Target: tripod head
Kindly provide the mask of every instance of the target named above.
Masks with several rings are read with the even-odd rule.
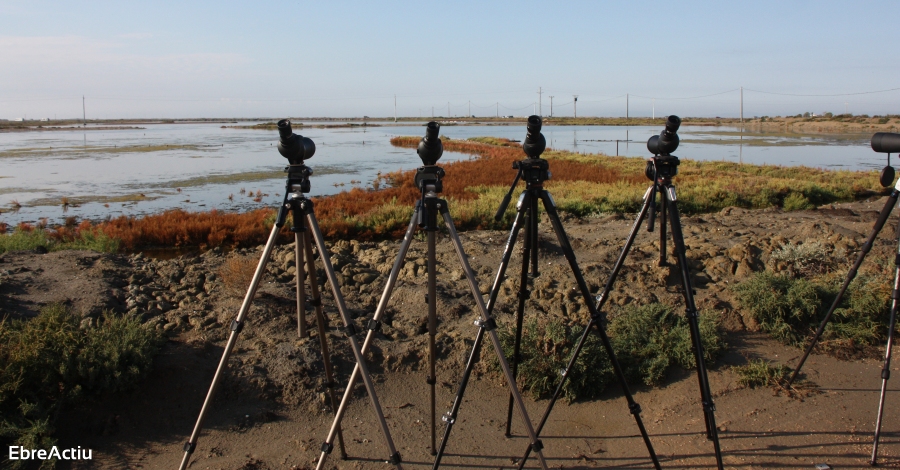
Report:
[[[672,115],[667,117],[665,128],[659,135],[652,136],[647,143],[647,149],[655,155],[646,163],[645,174],[652,182],[658,179],[668,179],[677,175],[677,168],[680,163],[679,158],[670,154],[677,149],[680,141],[677,132],[681,124],[681,120],[678,116]]]
[[[871,140],[871,147],[876,152],[887,154],[887,164],[883,169],[880,175],[880,184],[884,187],[890,187],[894,181],[895,173],[894,169],[890,164],[890,153],[900,152],[900,134],[879,132],[874,134]]]
[[[311,158],[314,154],[316,150],[314,142],[310,139],[293,133],[290,121],[285,118],[277,122],[280,137],[278,147],[279,152],[287,159],[291,165],[302,165],[305,160]]]
[[[546,139],[540,131],[542,127],[542,120],[538,115],[533,115],[528,118],[527,125],[527,134],[523,144],[523,150],[529,158],[519,161],[513,162],[512,168],[518,170],[515,178],[508,192],[502,201],[495,216],[495,220],[500,221],[510,202],[512,193],[521,178],[525,180],[528,188],[541,187],[543,182],[549,180],[552,176],[549,170],[549,162],[540,157],[546,148]]]

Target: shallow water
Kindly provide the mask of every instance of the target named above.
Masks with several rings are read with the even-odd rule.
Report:
[[[183,124],[142,124],[140,129],[0,133],[0,222],[12,224],[48,219],[50,223],[61,223],[67,217],[99,219],[124,215],[142,215],[172,208],[191,210],[240,210],[275,206],[283,199],[285,159],[276,151],[277,131],[223,128],[221,123],[187,123]],[[870,170],[882,167],[886,158],[868,148],[870,135],[818,136],[740,133],[734,128],[685,126],[678,132],[683,140],[676,153],[680,158],[785,165],[802,165],[832,169]],[[311,196],[332,194],[354,187],[370,187],[380,172],[417,168],[421,163],[414,150],[392,147],[389,138],[400,135],[423,136],[421,124],[383,125],[376,127],[331,128],[325,129],[296,127],[295,131],[314,140],[318,152],[306,162],[313,170]],[[550,147],[580,152],[647,157],[646,140],[661,130],[657,127],[577,126],[545,126],[543,131]],[[444,126],[440,134],[454,139],[487,136],[524,140],[525,126]],[[472,158],[464,154],[446,151],[440,162]],[[14,211],[15,202],[22,206]]]

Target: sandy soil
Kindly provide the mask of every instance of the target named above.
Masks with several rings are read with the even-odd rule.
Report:
[[[849,267],[884,203],[883,199],[789,213],[728,208],[720,213],[682,219],[699,307],[720,314],[730,348],[709,371],[725,465],[729,468],[809,468],[821,462],[836,468],[867,468],[880,382],[879,349],[850,361],[814,354],[803,371],[818,389],[803,397],[791,397],[770,388],[741,388],[731,367],[757,357],[793,366],[801,352],[767,338],[737,305],[728,287],[763,269],[779,269],[769,258],[772,250],[788,242],[821,241],[833,250],[846,250]],[[94,460],[61,468],[176,468],[222,352],[230,321],[239,309],[241,289],[230,286],[221,266],[236,258],[255,260],[260,249],[225,253],[218,250],[166,260],[85,252],[9,253],[0,257],[2,313],[28,317],[48,302],[63,302],[88,318],[107,308],[142,316],[169,338],[150,375],[134,391],[63,412],[59,424],[60,445],[93,448]],[[277,248],[201,436],[190,469],[313,468],[331,421],[313,315],[307,315],[313,338],[297,339],[292,245]],[[424,240],[414,242],[393,297],[384,328],[368,358],[389,426],[406,468],[430,468],[425,303]],[[653,468],[621,392],[613,386],[601,399],[557,405],[542,436],[550,468]],[[663,468],[715,468],[712,446],[705,438],[696,373],[676,370],[661,387],[631,386]],[[512,468],[527,445],[521,421],[514,417],[513,438],[503,437],[507,391],[502,380],[479,367],[447,446],[443,466],[461,468]],[[441,236],[438,245],[438,414],[448,410],[475,330],[474,305],[449,242]],[[375,243],[337,242],[330,249],[350,311],[359,324],[373,312],[400,242]],[[660,301],[684,311],[675,268],[657,268],[658,235],[641,232],[609,304],[614,305]],[[575,326],[585,321],[587,310],[572,292],[574,282],[547,221],[541,223],[540,256],[543,275],[534,280],[526,315],[554,315]],[[594,292],[603,285],[634,219],[629,216],[564,220],[582,270]],[[343,424],[349,460],[341,460],[337,450],[329,457],[328,468],[392,468],[381,460],[389,455],[363,388],[359,385]],[[491,281],[508,234],[497,230],[463,233],[464,247],[485,293]],[[880,454],[882,467],[900,468],[900,394],[893,383],[888,395]],[[347,340],[336,327],[339,320],[330,294],[325,296],[329,338],[341,391],[353,366]],[[520,253],[517,249],[497,306],[498,323],[508,324],[512,319]],[[895,246],[892,227],[881,234],[868,260],[891,257]],[[533,422],[538,420],[547,401],[525,399]]]

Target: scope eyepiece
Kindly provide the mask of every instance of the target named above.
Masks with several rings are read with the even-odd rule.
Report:
[[[443,147],[439,135],[440,126],[436,121],[431,121],[426,126],[426,134],[418,145],[417,152],[424,165],[435,165],[443,153]]]
[[[667,117],[666,121],[665,128],[659,135],[652,136],[647,143],[647,147],[650,152],[656,155],[668,155],[676,150],[680,141],[676,131],[680,128],[681,120],[678,116],[672,115]]]
[[[290,121],[286,119],[281,119],[277,124],[280,136],[278,149],[282,156],[288,159],[291,165],[302,164],[304,160],[311,158],[314,154],[316,150],[314,142],[310,139],[293,133]]]
[[[546,142],[545,138],[541,132],[542,125],[542,121],[540,117],[536,115],[533,115],[528,118],[527,125],[527,134],[523,144],[523,150],[529,158],[539,158],[546,148]]]
[[[896,133],[879,132],[874,134],[871,140],[871,147],[875,152],[882,153],[896,153],[900,152],[900,134]]]

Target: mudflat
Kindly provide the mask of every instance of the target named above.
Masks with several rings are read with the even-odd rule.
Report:
[[[726,468],[808,468],[823,462],[834,468],[867,468],[879,392],[882,346],[842,358],[815,353],[802,370],[812,387],[799,394],[771,387],[743,388],[732,368],[758,358],[793,367],[802,351],[769,338],[737,301],[731,287],[760,271],[776,268],[771,252],[788,243],[818,242],[846,254],[846,268],[850,267],[884,203],[884,198],[799,211],[730,209],[682,219],[698,307],[719,316],[729,348],[709,370]],[[0,257],[2,314],[30,316],[47,303],[61,302],[88,318],[107,308],[141,316],[169,338],[148,377],[133,390],[63,411],[57,426],[60,446],[93,449],[93,461],[61,462],[60,468],[177,468],[245,290],[231,275],[243,265],[253,270],[262,248],[228,252],[216,250],[166,260],[78,251],[45,253],[11,252]],[[292,244],[276,248],[198,443],[191,468],[232,469],[313,468],[332,420],[313,314],[306,315],[312,338],[297,338]],[[415,239],[394,292],[383,329],[368,356],[387,421],[406,468],[431,467],[425,310],[425,241]],[[558,403],[542,435],[550,468],[653,468],[620,389],[613,383],[599,399]],[[442,461],[447,468],[513,468],[528,444],[521,421],[514,415],[511,438],[504,437],[508,389],[500,376],[484,365],[477,367]],[[695,371],[675,369],[660,386],[630,385],[663,468],[715,468],[712,444],[707,442]],[[475,332],[476,309],[449,240],[438,236],[438,336],[437,409],[448,411]],[[329,247],[351,315],[360,323],[374,312],[400,241],[371,242],[337,241]],[[610,298],[609,308],[659,302],[684,312],[676,267],[657,267],[659,234],[641,231]],[[556,318],[575,328],[587,322],[587,310],[573,291],[575,283],[547,220],[540,221],[540,276],[534,279],[524,316]],[[604,285],[633,222],[633,216],[565,218],[564,225],[589,285],[595,292]],[[336,448],[326,468],[393,468],[364,389],[358,385],[342,426],[349,459],[342,461]],[[484,294],[493,280],[508,231],[468,231],[460,236]],[[340,393],[354,365],[330,291],[320,270],[317,276],[325,296],[327,332]],[[878,463],[884,468],[900,468],[900,392],[890,381]],[[495,312],[502,329],[513,323],[521,250],[516,249]],[[894,257],[896,217],[891,217],[866,261]],[[547,403],[524,395],[532,421],[538,421]],[[486,345],[483,364],[495,353]],[[527,468],[538,468],[532,457]]]

